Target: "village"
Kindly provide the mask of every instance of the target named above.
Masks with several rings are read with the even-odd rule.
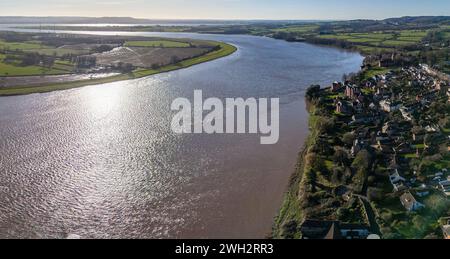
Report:
[[[307,172],[315,175],[310,184],[320,187],[307,190],[307,195],[316,195],[318,191],[325,192],[330,189],[340,188],[343,200],[337,213],[319,214],[311,213],[300,227],[302,238],[367,238],[372,234],[389,238],[402,238],[417,235],[427,238],[449,238],[449,230],[450,164],[450,118],[449,113],[450,93],[448,76],[439,73],[426,65],[420,65],[393,70],[387,73],[365,78],[352,79],[333,83],[330,87],[324,88],[313,86],[308,90],[307,97],[315,107],[314,116],[329,121],[315,128],[320,128],[317,140],[311,150],[320,157],[315,161],[318,172]],[[351,197],[357,197],[362,204],[361,208],[364,219],[350,226],[339,210],[346,206]],[[365,173],[358,169],[361,163],[367,163]],[[329,196],[323,195],[320,204],[330,200]],[[331,144],[333,148],[323,147],[327,144]],[[344,176],[340,179],[341,171],[345,171]]]

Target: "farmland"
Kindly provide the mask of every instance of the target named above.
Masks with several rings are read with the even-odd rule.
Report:
[[[55,47],[46,45],[39,41],[9,42],[0,39],[0,76],[24,76],[47,75],[56,75],[72,73],[74,65],[70,62],[65,61],[59,58],[65,55],[80,55],[89,53],[88,50],[65,48],[67,47]],[[23,57],[29,54],[35,54],[44,57],[44,56],[53,57],[52,66],[45,66],[41,63],[31,64],[23,64]]]
[[[126,48],[127,47],[151,47],[156,48],[154,47],[169,48],[179,48],[190,47],[190,44],[185,42],[176,41],[160,40],[156,40],[154,41],[129,41],[125,43]]]
[[[146,68],[150,68],[153,66],[161,66],[168,65],[173,62],[183,60],[202,55],[208,52],[212,48],[187,48],[183,47],[179,48],[172,47],[164,48],[130,47],[124,48],[117,48],[109,52],[105,53],[94,54],[98,65],[106,66],[108,65],[121,63],[129,63],[136,67]]]
[[[84,54],[88,52],[87,50],[74,49],[63,47],[54,47],[45,45],[41,42],[37,41],[21,42],[6,42],[0,39],[0,49],[14,51],[35,52],[44,55],[51,55],[62,56],[66,54]]]
[[[363,47],[380,48],[391,48],[414,45],[422,41],[423,38],[427,35],[427,31],[403,31],[399,32],[382,32],[360,33],[347,33],[323,35],[319,35],[318,37],[324,39],[333,39],[347,41],[355,44],[357,48],[364,51],[369,49]]]
[[[2,62],[5,58],[5,54],[0,54],[0,76],[16,76],[39,75],[53,75],[64,74],[70,72],[71,68],[61,65],[60,67],[56,66],[51,68],[45,68],[41,66],[20,66],[16,64],[6,63]]]
[[[307,25],[299,26],[293,25],[295,26],[288,26],[280,28],[274,29],[271,31],[278,32],[283,32],[304,33],[309,33],[313,32],[319,28],[319,26],[317,25]]]

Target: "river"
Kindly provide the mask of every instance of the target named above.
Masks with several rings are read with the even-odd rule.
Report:
[[[308,132],[304,98],[305,89],[312,84],[328,84],[335,80],[340,80],[343,74],[358,71],[363,59],[359,54],[336,49],[251,36],[156,33],[109,33],[104,34],[180,37],[224,41],[237,46],[239,50],[231,56],[189,68],[139,79],[42,94],[0,98],[0,238],[62,238],[75,234],[85,238],[263,238],[269,234],[296,162],[297,156]],[[174,135],[170,128],[171,116],[170,105],[176,97],[192,98],[194,89],[202,89],[205,97],[257,97],[280,97],[280,140],[277,145],[262,146],[258,135]]]

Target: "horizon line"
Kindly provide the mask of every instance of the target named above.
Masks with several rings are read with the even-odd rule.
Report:
[[[28,15],[16,15],[12,16],[8,15],[0,15],[0,18],[88,18],[93,19],[116,18],[122,18],[139,20],[160,21],[224,21],[311,21],[313,22],[318,21],[350,21],[365,20],[380,21],[388,19],[392,19],[412,17],[450,17],[450,15],[410,15],[398,16],[382,18],[362,18],[340,19],[335,19],[331,18],[327,19],[303,19],[299,18],[277,19],[251,18],[247,18],[243,19],[239,18],[147,18],[128,16],[89,16],[69,15],[57,16],[49,15],[51,16]]]

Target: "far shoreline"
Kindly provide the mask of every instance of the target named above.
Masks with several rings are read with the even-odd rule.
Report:
[[[168,65],[158,69],[139,69],[127,74],[121,74],[109,77],[94,79],[90,79],[70,82],[49,84],[44,84],[40,86],[16,86],[14,87],[0,88],[0,97],[16,96],[40,93],[45,93],[89,86],[136,79],[154,75],[183,69],[232,55],[234,53],[239,49],[235,46],[227,43],[213,41],[220,46],[220,50],[213,51],[201,56],[182,61],[176,64]]]

